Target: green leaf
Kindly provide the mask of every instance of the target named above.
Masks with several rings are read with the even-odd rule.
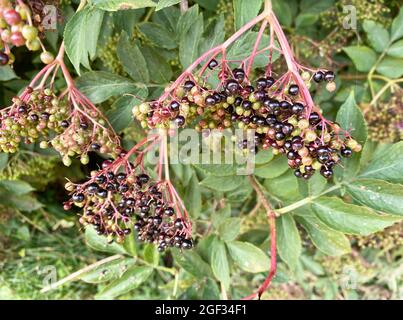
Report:
[[[135,289],[149,278],[153,271],[153,267],[143,266],[132,266],[119,278],[115,280],[104,288],[96,297],[98,299],[112,299],[126,293],[130,292],[131,290]]]
[[[197,178],[196,174],[193,174],[188,186],[187,186],[186,190],[186,194],[185,198],[187,206],[186,207],[190,209],[189,211],[191,216],[194,218],[198,218],[200,215],[202,204],[201,191],[199,186],[199,182]]]
[[[225,192],[233,190],[240,186],[245,178],[245,176],[237,176],[219,177],[210,175],[200,182],[201,185],[211,189],[223,192]]]
[[[276,219],[277,239],[277,246],[279,255],[283,261],[285,261],[292,270],[295,270],[297,266],[299,257],[301,253],[302,249],[301,241],[299,233],[295,222],[293,218],[290,214],[285,214]]]
[[[403,58],[403,39],[396,42],[389,47],[387,51],[387,54],[390,56],[398,58]]]
[[[363,46],[349,46],[351,47],[347,47],[343,48],[343,49],[352,60],[357,70],[363,72],[368,72],[372,67],[375,63],[377,58],[376,53],[371,49],[367,47]]]
[[[254,176],[255,175],[262,178],[271,179],[279,176],[283,174],[288,168],[288,164],[285,158],[280,156],[276,157],[274,157],[274,159],[267,164],[261,166],[257,166],[254,172]]]
[[[131,233],[125,237],[125,239],[123,243],[123,247],[126,252],[133,257],[137,257],[137,248],[135,240],[135,236],[133,232]]]
[[[320,175],[318,175],[314,174],[310,179],[306,181],[299,179],[298,180],[299,191],[303,197],[314,196],[319,194],[323,191],[327,184],[327,181]]]
[[[87,226],[85,230],[85,239],[88,246],[95,250],[103,252],[114,253],[124,254],[126,252],[122,246],[114,242],[110,244],[108,244],[107,237],[98,235],[92,226]]]
[[[173,255],[174,257],[174,261],[182,268],[192,275],[197,278],[204,278],[208,277],[209,278],[213,277],[212,270],[208,263],[203,260],[198,253],[193,250],[180,252],[179,250],[172,250]]]
[[[382,230],[400,220],[394,217],[376,214],[375,212],[365,207],[345,203],[341,199],[333,197],[321,197],[313,201],[312,207],[317,217],[323,222],[331,228],[338,231],[349,234],[361,235],[364,236]]]
[[[302,13],[298,15],[295,21],[296,27],[299,28],[311,26],[314,24],[315,24],[319,17],[318,14],[309,12],[305,13]]]
[[[336,120],[344,130],[348,131],[354,139],[356,139],[360,144],[365,144],[367,137],[367,133],[368,129],[363,115],[361,111],[358,107],[355,101],[354,91],[351,91],[349,96],[345,102],[340,108],[337,114]]]
[[[377,153],[374,158],[369,164],[363,171],[360,175],[360,177],[365,178],[370,178],[384,180],[397,183],[403,183],[403,142],[401,141],[389,147],[381,152]]]
[[[178,46],[175,40],[175,35],[166,28],[158,24],[150,22],[146,22],[139,25],[140,30],[155,46],[168,49],[174,49]]]
[[[272,2],[273,10],[276,15],[278,18],[279,22],[283,25],[287,26],[291,26],[293,17],[292,15],[292,11],[289,4],[287,2],[280,0],[273,0]]]
[[[263,1],[261,0],[250,0],[246,1],[242,0],[234,0],[233,2],[234,12],[234,16],[235,30],[238,30],[244,25],[250,21],[257,16],[262,6]]]
[[[345,102],[340,108],[337,114],[336,121],[340,124],[341,128],[349,133],[356,140],[363,145],[364,145],[367,139],[367,126],[365,120],[361,111],[356,104],[354,95],[354,91],[351,91],[349,96]],[[343,168],[337,168],[337,176],[339,180],[350,179],[356,175],[359,170],[360,163],[361,153],[354,153],[352,157],[343,163]]]
[[[107,11],[115,11],[119,10],[136,9],[148,7],[155,7],[156,3],[151,0],[92,0],[93,4],[98,8]]]
[[[146,244],[144,247],[143,254],[144,260],[150,264],[154,266],[157,266],[159,263],[159,253],[155,244]]]
[[[403,199],[403,185],[397,184],[392,184],[381,180],[369,179],[359,179],[354,182],[346,184],[346,188],[349,194],[357,201],[364,205],[376,210],[398,215],[403,215],[402,207]]]
[[[117,259],[101,265],[94,269],[81,275],[79,279],[84,281],[84,282],[96,284],[101,283],[115,279],[122,276],[125,271],[131,266],[135,264],[135,260],[131,258],[120,258],[122,259]]]
[[[8,163],[8,159],[9,157],[7,153],[0,153],[0,171],[6,168]]]
[[[143,101],[139,98],[146,98],[148,92],[144,89],[138,89],[134,92],[135,96],[126,95],[121,97],[114,102],[111,107],[106,113],[106,115],[115,131],[120,133],[124,129],[129,126],[129,124],[133,121],[132,114],[132,107],[139,104]]]
[[[229,60],[242,60],[249,57],[251,54],[259,32],[249,31],[242,36],[232,45],[228,51],[228,55],[227,56]],[[257,55],[254,61],[253,67],[256,68],[263,67],[267,65],[267,56],[261,55]],[[262,38],[258,47],[258,50],[261,50],[265,48],[269,42],[269,35],[263,34]],[[278,60],[279,55],[277,51],[273,51],[273,61]]]
[[[201,170],[205,173],[210,174],[216,176],[231,176],[236,174],[236,167],[232,165],[228,164],[195,164],[195,167],[199,168]]]
[[[17,195],[12,193],[6,192],[0,192],[0,203],[9,207],[10,207],[23,211],[31,212],[36,210],[42,207],[43,206],[35,197],[25,194],[21,195]]]
[[[214,47],[220,44],[224,41],[225,33],[225,29],[224,27],[225,23],[223,15],[220,15],[217,20],[209,24],[204,33],[205,37],[202,41],[200,48],[200,52],[205,52]]]
[[[221,222],[218,227],[218,233],[221,239],[227,242],[233,240],[239,235],[241,226],[242,219],[233,217],[231,218],[224,218]]]
[[[119,41],[117,48],[117,54],[120,60],[125,71],[129,74],[131,78],[138,82],[149,83],[150,78],[147,66],[146,61],[140,49],[136,44],[131,42],[126,32],[122,32]]]
[[[267,179],[263,182],[265,187],[269,192],[269,193],[289,203],[290,202],[300,199],[299,189],[298,182],[304,183],[308,183],[308,181],[302,181],[296,178],[294,174],[291,170],[287,170],[285,173],[278,177],[271,179]]]
[[[238,241],[231,242],[227,242],[227,246],[230,254],[235,263],[243,270],[247,272],[253,273],[257,273],[261,272],[268,271],[270,267],[270,260],[264,252],[259,248],[255,246],[250,243]]]
[[[213,273],[217,280],[219,280],[224,286],[224,287],[228,289],[230,284],[230,272],[227,254],[224,242],[215,237],[211,244],[211,266]]]
[[[169,83],[172,77],[173,73],[170,65],[163,56],[160,55],[157,49],[155,49],[149,46],[142,46],[141,49],[146,61],[148,70],[151,75],[150,82],[154,83],[165,84]]]
[[[273,159],[274,156],[272,150],[268,149],[264,149],[266,150],[259,150],[254,159],[255,160],[255,164],[258,165],[265,164],[269,162]]]
[[[120,95],[128,93],[133,93],[138,90],[138,86],[133,82],[129,79],[120,76],[115,74],[103,71],[92,71],[85,74],[79,78],[76,83],[81,92],[89,98],[94,104],[100,103],[105,101],[111,97]]]
[[[383,52],[388,47],[389,43],[389,34],[387,30],[380,24],[376,22],[368,20],[364,20],[363,27],[372,46],[377,52]]]
[[[80,73],[80,66],[81,64],[90,70],[89,58],[94,59],[96,52],[97,42],[102,23],[104,12],[91,7],[87,7],[82,10],[75,13],[73,17],[67,22],[64,32],[64,40],[66,53],[76,70],[79,75]]]
[[[341,232],[335,231],[331,229],[314,216],[298,216],[297,220],[304,228],[307,232],[314,245],[321,251],[326,254],[330,256],[337,256],[345,254],[351,252],[350,244],[348,238]]]
[[[8,65],[6,66],[1,66],[0,69],[0,81],[7,81],[18,78],[18,77],[15,73],[13,69]]]
[[[203,17],[200,13],[193,22],[192,26],[185,32],[181,35],[179,45],[179,58],[181,63],[184,68],[188,67],[193,61],[197,59],[198,55],[198,49],[199,45],[203,32],[204,25],[203,21]]]
[[[378,65],[376,69],[379,73],[385,76],[393,79],[401,77],[403,74],[403,59],[391,57],[385,57]]]
[[[15,195],[17,196],[26,194],[34,190],[34,189],[31,185],[24,181],[18,180],[0,180],[0,188],[3,188],[11,194]]]
[[[157,5],[156,7],[156,11],[158,11],[164,8],[172,6],[177,4],[181,2],[181,0],[160,0]]]
[[[393,20],[391,30],[391,41],[394,41],[402,37],[403,37],[403,7],[401,7],[399,13],[397,17]]]

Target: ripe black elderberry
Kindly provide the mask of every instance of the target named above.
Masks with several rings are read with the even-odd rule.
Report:
[[[208,65],[208,68],[212,70],[213,69],[216,67],[217,67],[218,63],[217,60],[214,59],[210,60],[210,61]]]

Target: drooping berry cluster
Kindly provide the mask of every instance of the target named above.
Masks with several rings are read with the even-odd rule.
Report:
[[[254,129],[256,146],[265,149],[272,147],[275,154],[286,154],[289,166],[295,170],[295,176],[309,179],[315,171],[319,171],[327,180],[333,176],[333,167],[340,162],[340,156],[347,157],[351,156],[352,151],[360,152],[361,146],[347,134],[342,132],[339,126],[324,119],[319,111],[310,112],[304,102],[299,86],[285,76],[277,80],[270,76],[261,77],[254,81],[254,87],[243,68],[236,68],[221,75],[221,84],[218,89],[214,90],[194,77],[185,80],[176,90],[173,97],[164,100],[141,104],[133,108],[133,115],[141,122],[144,127],[169,127],[173,125],[180,127],[193,124],[196,130],[211,129],[218,129],[223,130],[227,128]],[[318,70],[312,74],[311,79],[318,83],[325,81],[329,84],[334,85],[335,74],[331,71]],[[219,63],[213,58],[207,66],[213,70]],[[247,148],[247,142],[240,141],[241,148]],[[258,149],[254,147],[249,150],[253,152]]]
[[[35,90],[29,86],[20,97],[14,97],[12,106],[3,110],[0,114],[0,147],[3,152],[14,153],[18,150],[20,142],[31,143],[40,141],[40,148],[46,148],[51,146],[63,156],[63,163],[68,166],[72,163],[70,157],[79,156],[82,163],[86,165],[89,161],[88,152],[95,151],[116,156],[120,151],[119,140],[111,132],[106,121],[98,111],[83,104],[79,105],[71,101],[66,97],[58,97],[51,88]]]
[[[126,161],[125,157],[119,158],[113,162],[109,160],[105,160],[100,171],[92,173],[90,180],[80,185],[75,185],[70,182],[66,184],[66,189],[72,193],[71,200],[65,203],[65,209],[70,209],[72,204],[83,208],[83,214],[79,221],[84,225],[92,224],[99,235],[105,235],[110,242],[115,241],[121,243],[126,235],[130,234],[133,228],[138,232],[137,236],[138,240],[157,244],[160,251],[164,251],[168,247],[174,246],[180,248],[189,249],[193,246],[191,238],[190,227],[178,211],[174,209],[174,205],[170,197],[168,188],[163,181],[152,181],[149,176],[142,170],[136,170],[133,164]]]
[[[65,100],[59,100],[52,90],[46,89],[42,91],[38,90],[34,90],[29,86],[20,97],[13,97],[13,105],[9,108],[2,110],[0,117],[0,147],[3,152],[11,153],[15,153],[18,149],[20,142],[28,144],[36,142],[38,139],[49,136],[51,131],[59,133],[63,131],[60,121],[68,117],[69,108]]]
[[[14,57],[10,50],[10,46],[20,47],[25,45],[29,51],[34,51],[43,50],[41,57],[42,62],[46,64],[53,62],[54,58],[52,54],[44,49],[39,36],[39,31],[32,20],[30,8],[21,1],[16,4],[10,1],[4,0],[0,2],[0,65],[12,64],[14,61]]]

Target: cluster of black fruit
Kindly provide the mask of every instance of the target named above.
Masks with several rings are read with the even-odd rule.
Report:
[[[24,142],[28,144],[35,142],[40,138],[48,137],[51,131],[58,133],[63,132],[60,122],[68,116],[69,108],[64,100],[59,100],[52,90],[48,89],[42,90],[34,90],[28,87],[23,94],[22,98],[18,97],[13,97],[13,105],[0,113],[0,148],[3,152],[10,153],[15,153],[18,149],[20,142]]]
[[[185,222],[180,218],[176,217],[175,211],[164,199],[160,184],[152,182],[147,174],[143,173],[137,174],[115,173],[107,168],[114,164],[110,160],[106,160],[101,171],[94,174],[90,181],[82,185],[75,186],[69,182],[65,188],[72,193],[71,200],[65,204],[65,208],[69,209],[73,203],[79,207],[83,207],[83,214],[80,219],[80,223],[93,225],[99,235],[105,235],[110,242],[115,241],[121,243],[126,235],[130,234],[132,229],[136,230],[138,240],[157,244],[160,251],[164,251],[168,247],[176,247],[186,249],[192,248],[192,240],[187,237]]]
[[[149,127],[168,127],[174,125],[179,127],[194,124],[196,130],[213,129],[239,128],[245,130],[254,129],[256,146],[249,148],[249,152],[256,152],[261,147],[265,149],[271,147],[275,154],[281,153],[287,155],[289,166],[295,170],[295,176],[309,179],[315,171],[319,171],[327,180],[333,176],[333,168],[340,160],[340,156],[347,157],[351,156],[352,151],[360,151],[361,147],[356,141],[343,135],[338,125],[324,120],[322,116],[317,112],[308,113],[308,109],[304,103],[298,84],[290,83],[285,86],[279,85],[273,77],[261,77],[254,82],[254,86],[247,82],[244,70],[239,67],[228,72],[219,91],[209,90],[208,86],[203,86],[192,80],[185,81],[181,87],[176,90],[174,99],[160,103],[144,103],[134,108],[133,113],[137,119],[147,123]],[[318,83],[324,81],[328,83],[333,83],[335,76],[332,71],[317,71],[311,78]],[[218,63],[213,59],[208,66],[213,69]],[[241,140],[241,147],[246,148],[248,144]]]

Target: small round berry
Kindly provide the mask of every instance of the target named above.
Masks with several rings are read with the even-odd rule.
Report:
[[[182,229],[184,225],[183,226],[183,222],[182,219],[178,218],[179,219],[176,219],[174,223],[175,227],[175,228],[180,229]]]
[[[288,92],[289,94],[294,96],[298,95],[299,91],[299,89],[298,85],[294,84],[293,84],[289,86]]]
[[[137,181],[141,184],[146,184],[150,179],[148,175],[146,174],[141,174],[137,176]]]
[[[171,207],[167,207],[166,209],[165,207],[164,214],[170,217],[174,215],[174,209]]]
[[[323,81],[324,80],[324,76],[325,76],[323,72],[322,71],[318,71],[314,74],[313,78],[315,82],[319,83]]]
[[[182,247],[184,249],[191,249],[193,246],[193,244],[191,240],[185,239],[182,242],[181,248]]]
[[[174,120],[174,122],[178,127],[182,127],[185,123],[185,118],[182,116],[181,115],[177,116]]]
[[[90,147],[91,147],[91,149],[95,151],[99,151],[101,147],[100,145],[96,143],[92,143]]]
[[[12,9],[5,9],[3,12],[3,16],[7,23],[7,24],[12,25],[18,25],[21,21],[21,16],[16,10]]]
[[[348,158],[351,157],[352,153],[352,150],[350,148],[346,147],[345,147],[341,149],[340,154],[344,157]]]
[[[21,32],[13,32],[11,36],[11,40],[12,44],[18,47],[23,46],[25,44],[25,40]]]
[[[53,62],[54,60],[54,56],[51,52],[45,51],[41,53],[40,57],[41,61],[45,64],[49,64]]]
[[[233,80],[228,80],[230,81],[227,81],[226,87],[228,91],[232,94],[233,94],[237,93],[239,89],[239,85],[237,81]]]
[[[8,64],[9,60],[9,56],[3,52],[0,52],[0,65],[4,65],[3,66]]]
[[[82,202],[86,199],[85,198],[84,194],[80,193],[75,193],[77,194],[73,194],[72,198],[73,202],[81,203]]]
[[[97,196],[104,199],[107,198],[108,194],[108,191],[104,189],[99,189],[96,194],[97,194]]]
[[[310,114],[309,119],[309,123],[312,125],[317,125],[320,121],[320,115],[316,112],[314,112]]]
[[[256,82],[256,86],[258,90],[262,90],[266,88],[267,86],[267,82],[266,78],[258,78]]]
[[[324,77],[325,81],[330,82],[334,81],[335,77],[335,76],[334,72],[330,71],[326,71],[324,75]]]
[[[217,60],[213,59],[208,63],[208,68],[212,70],[216,67],[217,67],[218,63]]]
[[[206,105],[210,105],[211,106],[216,104],[216,98],[215,100],[214,96],[210,95],[206,97],[205,100]]]
[[[65,120],[64,120],[60,122],[60,126],[63,128],[68,128],[70,124],[69,121]]]
[[[239,68],[234,68],[232,72],[234,76],[234,78],[240,82],[242,82],[243,81],[245,77],[245,73],[243,69]]]
[[[275,79],[272,77],[267,77],[266,80],[266,87],[269,88],[275,83]]]
[[[327,167],[322,167],[320,171],[321,175],[327,179],[328,179],[332,178],[333,174],[333,170],[329,169],[325,168]]]
[[[24,38],[29,41],[36,39],[38,35],[38,30],[36,27],[28,25],[25,25],[22,29],[22,31],[21,31]]]
[[[172,112],[174,112],[179,111],[180,105],[177,101],[173,101],[171,102],[169,107]]]
[[[195,85],[196,84],[192,81],[189,80],[185,82],[183,86],[183,87],[186,91],[190,91]]]
[[[294,103],[294,105],[292,107],[292,113],[297,115],[301,114],[304,110],[304,106],[300,103],[296,102],[298,103]]]

